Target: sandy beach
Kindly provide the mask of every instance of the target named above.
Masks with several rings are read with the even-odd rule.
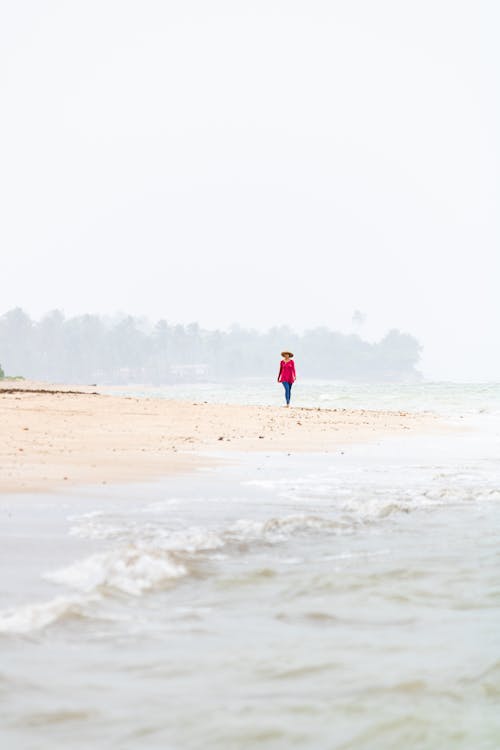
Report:
[[[144,480],[190,469],[209,459],[202,453],[246,451],[334,452],[346,444],[377,440],[384,436],[438,430],[442,422],[433,415],[404,412],[363,410],[265,407],[183,402],[164,399],[134,398],[98,394],[92,387],[64,386],[24,381],[6,381],[0,385],[0,492],[23,492],[53,489],[70,484],[89,484]]]

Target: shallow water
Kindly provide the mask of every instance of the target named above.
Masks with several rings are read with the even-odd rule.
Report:
[[[466,432],[430,438],[389,439],[367,446],[348,446],[331,455],[260,454],[236,457],[233,464],[151,484],[72,491],[64,495],[1,498],[2,564],[0,575],[0,707],[2,748],[29,750],[72,748],[250,749],[327,748],[361,750],[454,748],[496,750],[500,745],[500,424],[489,416]]]

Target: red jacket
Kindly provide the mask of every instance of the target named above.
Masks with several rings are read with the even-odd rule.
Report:
[[[296,379],[295,365],[293,359],[289,359],[288,361],[282,360],[280,363],[280,367],[278,379],[279,382],[286,382],[293,383]]]

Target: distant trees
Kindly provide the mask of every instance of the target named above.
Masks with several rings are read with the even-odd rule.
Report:
[[[27,314],[18,307],[9,311],[0,318],[0,356],[6,371],[12,374],[17,373],[22,374],[24,365],[31,362],[33,343],[33,323]]]
[[[0,363],[0,380],[4,378],[5,376],[4,369],[3,371],[2,367]]]
[[[16,308],[0,316],[0,358],[7,370],[33,378],[58,382],[84,382],[117,383],[134,382],[155,383],[247,377],[274,376],[280,351],[284,347],[291,348],[297,356],[301,376],[328,379],[367,380],[398,380],[419,379],[417,367],[421,348],[415,337],[393,329],[378,343],[368,343],[355,334],[346,335],[325,327],[312,329],[300,335],[285,327],[275,327],[264,333],[235,326],[227,331],[206,331],[194,323],[186,326],[169,324],[165,319],[153,325],[146,320],[125,316],[109,319],[95,315],[84,315],[66,319],[61,311],[55,310],[48,313],[38,322],[32,320],[23,310]]]

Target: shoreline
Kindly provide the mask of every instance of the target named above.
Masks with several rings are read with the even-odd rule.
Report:
[[[218,461],[202,456],[200,452],[239,453],[248,451],[333,453],[352,443],[369,443],[385,437],[441,432],[451,428],[436,414],[399,411],[310,407],[245,406],[101,394],[92,386],[55,385],[30,381],[12,382],[4,381],[0,386],[0,493],[15,493],[55,491],[68,486],[135,482],[152,480],[175,473],[184,473]]]

